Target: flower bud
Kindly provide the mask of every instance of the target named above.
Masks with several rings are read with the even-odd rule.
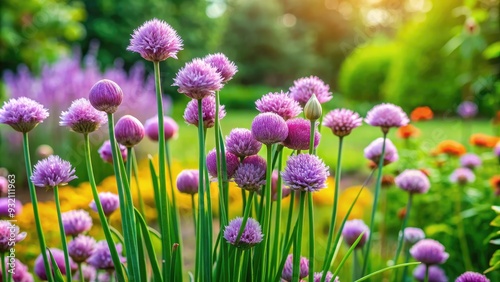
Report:
[[[315,121],[319,119],[322,115],[322,109],[321,104],[317,98],[315,94],[313,94],[306,104],[304,108],[304,112],[306,119],[313,121]]]
[[[129,115],[125,115],[116,123],[115,127],[115,131],[116,141],[121,144],[127,147],[132,147],[136,145],[144,138],[145,134],[144,127],[141,122],[134,117]]]
[[[110,80],[104,79],[97,82],[91,89],[89,95],[89,100],[93,107],[98,110],[103,111],[109,114],[115,113],[118,107],[122,102],[123,96],[122,89],[114,82]]]

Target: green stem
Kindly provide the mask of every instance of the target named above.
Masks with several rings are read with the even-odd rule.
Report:
[[[270,212],[271,204],[271,194],[272,190],[271,186],[272,178],[272,145],[268,144],[266,147],[267,151],[267,159],[266,184],[264,194],[265,203],[263,207],[263,228],[264,234],[267,234],[264,239],[262,252],[261,267],[261,281],[267,281],[266,270],[269,265],[268,264],[269,255],[267,253],[267,249],[270,243],[270,220],[271,216]]]
[[[279,261],[278,262],[278,257],[281,252],[281,248],[282,246],[280,241],[281,233],[281,220],[282,198],[282,180],[280,172],[282,168],[282,150],[278,154],[278,167],[277,194],[276,198],[277,206],[275,217],[275,224],[274,237],[273,248],[274,246],[272,257],[272,272]]]
[[[45,269],[51,269],[46,250],[47,249],[44,234],[41,223],[38,208],[38,204],[37,197],[34,185],[31,179],[32,173],[31,162],[29,152],[29,148],[28,133],[23,133],[23,149],[24,153],[25,163],[27,174],[28,184],[35,222],[38,238]],[[48,281],[53,281],[53,274],[49,271],[48,276],[47,274]]]
[[[293,252],[293,266],[292,282],[299,281],[300,265],[301,248],[302,242],[302,232],[303,218],[305,202],[306,192],[301,190],[300,194],[298,219],[296,224],[298,225],[297,232],[295,235],[295,246]]]
[[[3,282],[7,282],[8,281],[7,278],[8,277],[6,269],[5,256],[5,252],[2,252],[1,254],[2,272],[3,276],[2,274],[2,280]]]
[[[342,135],[339,139],[338,149],[337,160],[335,175],[335,182],[332,213],[327,240],[326,257],[330,257],[327,255],[331,252],[334,252],[334,249],[332,249],[332,244],[333,236],[335,229],[337,213],[338,205],[338,198],[341,176],[341,165],[343,141]],[[323,266],[323,269],[326,269],[328,261],[326,259]]]
[[[127,158],[128,158],[126,162],[126,176],[129,181],[130,182],[131,182],[132,170],[132,165],[131,165],[133,161],[133,148],[131,147],[127,147]]]
[[[204,246],[203,242],[205,241],[206,233],[207,231],[205,226],[206,222],[205,207],[204,168],[205,157],[204,150],[205,145],[204,138],[204,126],[202,117],[203,117],[202,106],[202,102],[201,98],[198,102],[198,127],[199,149],[199,188],[198,207],[199,215],[198,213],[197,242],[197,250],[196,255],[198,256],[197,261],[197,266],[200,278],[202,277],[203,281],[208,274],[205,272],[210,272],[210,269],[204,267],[205,259],[207,251],[209,256],[211,255],[211,250],[205,249],[209,246]]]
[[[404,263],[407,264],[409,262],[410,258],[410,256],[409,247],[406,247],[405,254],[405,259]],[[407,278],[406,280],[408,269],[408,265],[404,266],[403,271],[402,281],[405,282],[406,282]],[[397,277],[396,278],[397,280]]]
[[[243,233],[247,221],[250,214],[251,206],[254,196],[255,192],[254,191],[250,191],[249,194],[249,196],[247,204],[245,207],[244,215],[243,216],[242,223],[238,232],[237,238],[236,238],[235,242],[236,246],[239,242]]]
[[[144,217],[145,215],[145,206],[140,187],[139,176],[138,170],[137,159],[135,152],[135,150],[132,150],[132,155],[130,156],[134,159],[131,160],[133,168],[134,180],[136,185],[138,196],[139,204],[139,208],[140,212]]]
[[[290,202],[289,206],[287,222],[286,227],[286,234],[284,239],[287,240],[290,238],[291,227],[293,216],[293,211],[295,203],[295,191],[291,191]]]
[[[96,183],[94,176],[91,157],[90,148],[89,136],[86,134],[84,134],[84,140],[85,146],[84,146],[87,171],[88,176],[93,196],[98,212],[103,231],[110,250],[112,260],[115,267],[117,278],[121,281],[125,281],[125,277],[120,259],[117,252],[109,226],[108,221],[103,209],[98,193]]]
[[[426,263],[425,268],[425,275],[424,282],[429,282],[429,267]]]
[[[161,90],[161,86],[160,67],[159,62],[153,62],[154,68],[155,86],[158,121],[158,137],[159,159],[159,185],[161,196],[163,220],[161,231],[163,240],[162,240],[162,262],[163,278],[169,277],[171,264],[170,263],[170,238],[166,240],[169,236],[169,230],[170,226],[166,218],[170,215],[169,204],[167,201],[166,182],[165,172],[166,166],[165,137],[164,121],[163,102]]]
[[[370,222],[368,239],[366,245],[366,251],[364,256],[362,272],[361,273],[362,277],[366,273],[369,260],[370,248],[372,240],[373,235],[373,231],[375,223],[375,214],[377,210],[378,198],[379,198],[381,183],[382,174],[384,162],[386,143],[387,134],[388,133],[384,132],[383,137],[383,141],[382,150],[379,161],[378,166],[378,171],[375,190],[373,203]]]
[[[314,210],[312,192],[308,192],[308,204],[309,226],[309,277],[314,277],[314,270],[315,250],[315,238],[314,217]]]
[[[83,274],[82,263],[78,263],[78,269],[80,282],[85,282],[84,276]],[[67,280],[70,281],[72,280]]]
[[[67,244],[67,240],[62,219],[62,213],[61,211],[59,195],[58,186],[54,186],[53,188],[54,192],[54,197],[55,201],[58,220],[61,239],[64,256],[65,265],[66,277],[67,281],[71,281],[71,271],[69,257],[68,249]]]
[[[463,261],[465,265],[466,270],[473,271],[472,263],[470,258],[470,254],[467,242],[463,221],[463,219],[461,215],[462,211],[461,205],[462,199],[463,186],[458,186],[457,196],[456,203],[456,210],[458,234]]]
[[[194,232],[196,235],[196,229],[197,231],[196,225],[197,227],[196,212],[196,208],[195,210],[196,206],[195,205],[194,194],[192,194],[191,197],[192,212],[194,227],[195,232]]]
[[[397,265],[400,252],[403,245],[404,238],[404,234],[407,223],[409,217],[410,211],[412,204],[413,194],[409,192],[409,196],[407,205],[406,209],[406,213],[403,220],[401,229],[399,235],[398,243],[395,256],[393,261],[395,262],[393,263]]]

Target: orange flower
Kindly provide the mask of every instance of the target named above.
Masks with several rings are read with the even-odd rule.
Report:
[[[420,168],[419,170],[423,173],[428,177],[432,174],[431,173],[429,169],[425,168]]]
[[[500,138],[480,133],[476,133],[478,134],[472,134],[469,140],[470,144],[471,144],[478,147],[491,148],[495,147],[496,143],[500,140]]]
[[[433,117],[433,112],[430,107],[426,106],[422,106],[424,107],[418,107],[413,110],[410,115],[412,121],[431,120]]]
[[[500,196],[500,175],[495,175],[497,176],[493,176],[490,180],[490,182],[492,189],[493,189],[496,196]]]
[[[495,116],[492,120],[493,124],[495,125],[499,125],[500,123],[500,110],[498,111],[497,111]]]
[[[398,137],[404,139],[408,139],[411,137],[416,137],[420,135],[420,130],[414,126],[410,124],[398,128],[397,133],[396,133]]]
[[[436,152],[442,154],[446,154],[454,156],[460,156],[466,153],[466,149],[463,145],[458,142],[451,140],[445,140],[440,143],[439,143],[437,147]]]

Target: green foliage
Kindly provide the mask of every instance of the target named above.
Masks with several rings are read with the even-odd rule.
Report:
[[[0,11],[0,15],[2,30],[0,37],[0,55],[2,63],[0,68],[0,72],[6,69],[13,69],[21,62],[22,62],[33,68],[38,68],[43,61],[53,61],[68,51],[68,43],[81,39],[85,34],[85,29],[81,23],[85,18],[85,12],[80,1],[54,0],[49,0],[45,1],[37,0],[4,0]]]
[[[385,81],[395,52],[397,51],[394,44],[374,41],[374,42],[360,46],[352,53],[346,59],[342,65],[339,76],[339,90],[348,97],[360,101],[369,101],[376,102],[382,100],[381,89]]]

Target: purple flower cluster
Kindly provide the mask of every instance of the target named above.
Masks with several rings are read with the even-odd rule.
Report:
[[[210,65],[215,68],[222,78],[222,82],[225,83],[232,79],[232,78],[236,73],[238,70],[236,65],[227,58],[224,54],[220,53],[215,53],[217,54],[211,54],[206,56],[203,60]]]
[[[263,240],[263,236],[260,224],[256,220],[252,218],[248,218],[246,223],[242,234],[238,242],[237,237],[242,224],[243,218],[237,217],[229,222],[224,231],[224,238],[228,243],[237,247],[245,249],[250,248],[258,244]]]
[[[382,150],[384,139],[382,138],[378,138],[370,143],[364,150],[365,159],[366,158],[372,161],[377,165],[378,165],[380,158],[382,154]],[[399,156],[396,148],[390,139],[386,138],[384,158],[383,165],[387,165],[396,161],[399,159]]]
[[[370,234],[368,226],[362,220],[358,219],[353,219],[355,220],[350,220],[346,222],[342,231],[342,235],[344,239],[348,246],[352,246],[361,234],[363,234],[360,240],[356,246],[356,248],[362,248],[365,244]]]
[[[107,123],[107,119],[106,114],[102,112],[97,110],[91,105],[90,101],[84,98],[81,98],[73,101],[67,112],[62,111],[60,118],[60,125],[69,127],[72,130],[78,133],[88,134],[95,131],[101,127],[102,125]]]
[[[240,163],[240,162],[237,156],[227,151],[226,152],[226,168],[227,176],[228,178],[232,178],[234,174]],[[206,157],[207,167],[209,173],[212,177],[217,178],[218,174],[217,165],[217,158],[216,149],[214,148],[208,153]]]
[[[346,109],[336,109],[331,111],[325,116],[323,121],[323,125],[331,129],[334,135],[341,137],[346,136],[350,134],[352,130],[362,125],[362,118],[356,113],[350,110]]]
[[[287,282],[291,282],[293,277],[293,255],[291,254],[287,257],[282,273],[281,278]],[[302,257],[300,258],[299,269],[299,275],[300,279],[302,279],[308,276],[309,272],[309,261],[306,257]]]
[[[96,242],[94,238],[80,234],[68,243],[68,251],[69,255],[73,260],[74,262],[79,263],[86,261],[90,257],[93,252]]]
[[[108,163],[113,163],[113,161],[111,143],[109,140],[106,140],[99,149],[98,152],[99,153],[102,160]],[[127,149],[124,145],[118,144],[118,147],[120,151],[123,161],[126,162],[127,158]]]
[[[445,262],[449,258],[449,254],[445,252],[444,246],[439,242],[432,239],[423,239],[416,243],[410,250],[411,255],[414,259],[427,265],[441,264]]]
[[[258,192],[263,185],[265,185],[266,180],[266,176],[267,166],[266,162],[261,156],[256,155],[245,158],[242,162],[237,169],[234,174],[234,180],[237,185],[242,189],[250,191]]]
[[[63,212],[61,215],[65,233],[66,235],[75,236],[80,235],[78,234],[84,233],[91,229],[92,225],[92,219],[88,212],[83,210],[70,210],[72,211]]]
[[[305,77],[294,81],[294,85],[290,89],[290,96],[299,103],[303,106],[307,103],[314,93],[321,104],[326,103],[332,99],[332,94],[330,91],[329,86],[316,76],[311,76],[309,77]]]
[[[7,198],[0,198],[0,217],[10,217],[12,214],[17,215],[21,214],[23,209],[23,205],[20,200],[16,199],[14,206],[14,211],[12,211],[12,204],[10,199],[6,197]]]
[[[200,59],[194,59],[179,70],[174,81],[173,86],[178,86],[178,92],[184,94],[192,99],[199,100],[214,94],[214,93],[222,88],[222,78],[215,67]]]
[[[333,278],[333,274],[329,271],[328,271],[325,277],[325,282],[340,282],[338,275],[334,280]],[[313,282],[321,282],[322,276],[323,276],[323,272],[316,272],[315,274],[314,272]]]
[[[18,226],[13,224],[9,221],[5,220],[0,220],[0,253],[4,253],[9,251],[11,248],[11,242],[19,242],[25,239],[28,233],[24,232],[20,232],[20,230]]]
[[[115,266],[113,263],[109,247],[106,241],[104,240],[96,243],[94,247],[94,250],[90,257],[87,259],[87,263],[96,269],[110,270],[114,270]],[[121,262],[125,262],[127,260],[123,257],[121,257],[122,249],[122,244],[116,244],[116,248]]]
[[[448,282],[448,278],[446,277],[445,273],[440,267],[435,265],[431,265],[430,267],[429,265],[429,271],[428,282]],[[421,264],[417,266],[413,272],[413,277],[420,282],[421,282],[425,281],[425,277],[426,267],[424,264]]]
[[[471,169],[467,168],[456,168],[452,173],[449,178],[450,182],[454,183],[465,184],[470,183],[475,181],[475,175]]]
[[[430,182],[427,176],[420,170],[409,169],[404,171],[395,178],[395,184],[401,189],[413,194],[421,194],[425,193],[429,190],[430,186]]]
[[[53,257],[59,269],[64,276],[66,274],[66,270],[65,257],[63,251],[55,248],[51,248],[50,250],[47,250],[47,257]],[[41,254],[35,259],[34,270],[35,274],[42,280],[47,280],[47,273],[44,264],[42,254]],[[73,271],[77,269],[77,264],[70,259],[70,269]],[[51,263],[49,267],[52,269]],[[53,269],[51,273],[54,273]]]
[[[387,130],[392,127],[399,127],[407,125],[410,122],[406,114],[401,107],[388,103],[384,103],[375,106],[368,112],[364,122],[372,126],[380,127],[384,130]]]
[[[282,175],[284,182],[291,190],[295,190],[311,192],[317,191],[326,187],[326,180],[329,175],[329,171],[328,168],[321,159],[314,155],[304,154],[301,154],[290,157],[288,160],[285,169],[282,173]]]
[[[241,128],[235,128],[231,130],[228,136],[226,136],[226,147],[227,151],[237,156],[238,157],[243,158],[249,156],[255,155],[261,150],[262,144],[254,138],[251,131],[247,129]]]
[[[457,113],[463,118],[471,118],[477,115],[478,109],[477,105],[474,103],[470,101],[463,101],[457,108]]]
[[[3,104],[5,105],[0,109],[0,123],[6,124],[10,126],[15,130],[21,132],[26,133],[30,131],[49,116],[48,111],[40,104],[35,101],[25,97],[21,97],[17,99],[11,99]]]
[[[41,187],[52,188],[57,186],[61,186],[65,185],[72,180],[78,178],[73,174],[75,174],[75,170],[68,161],[63,160],[58,156],[51,155],[47,158],[39,161],[34,167],[33,173],[31,177],[31,180],[35,186]]]
[[[110,192],[102,192],[98,194],[98,196],[100,201],[105,215],[109,217],[111,214],[119,208],[119,199],[118,195],[115,194]],[[96,212],[98,212],[98,210],[96,204],[94,200],[93,199],[89,205],[90,208]]]
[[[163,117],[164,127],[164,132],[165,140],[169,140],[177,137],[178,132],[179,128],[177,123],[171,117],[165,116]],[[145,132],[148,137],[153,141],[158,141],[159,134],[158,116],[148,119],[144,124]]]
[[[311,122],[307,120],[300,118],[296,118],[285,121],[288,128],[288,135],[283,142],[284,146],[293,150],[309,150],[310,140]],[[314,148],[316,148],[319,144],[321,136],[317,129],[315,129],[314,142]]]
[[[458,277],[455,281],[456,282],[490,282],[490,280],[485,276],[479,273],[470,271],[467,271]]]
[[[34,280],[33,276],[29,271],[28,266],[27,266],[22,263],[17,259],[13,260],[13,261],[8,257],[7,256],[5,260],[6,268],[7,272],[11,272],[12,274],[12,280],[15,282],[33,282]],[[0,281],[4,281],[3,278],[3,274],[0,268]]]
[[[199,185],[199,171],[196,169],[188,169],[181,171],[177,177],[176,182],[177,189],[182,193],[194,195],[194,194],[198,193]]]
[[[481,166],[482,162],[481,158],[477,155],[473,153],[469,153],[462,155],[460,158],[460,164],[461,166],[466,168],[473,169],[479,166]]]
[[[288,135],[288,127],[284,119],[280,116],[274,113],[266,112],[268,113],[262,113],[256,116],[253,121],[251,127],[251,132],[255,139],[264,144],[269,145],[276,143],[280,143],[286,139]]]
[[[203,98],[202,101],[202,116],[203,120],[204,128],[210,128],[215,125],[216,109],[216,103],[215,98],[212,94],[208,96]],[[193,125],[198,126],[199,119],[198,114],[198,100],[191,100],[187,105],[183,116],[186,122]],[[225,117],[226,113],[224,106],[220,104],[219,111],[219,121]]]
[[[293,118],[299,115],[302,111],[300,104],[295,100],[287,93],[279,92],[266,94],[260,99],[256,101],[256,107],[258,111],[262,113],[271,112],[277,114],[285,120]]]

